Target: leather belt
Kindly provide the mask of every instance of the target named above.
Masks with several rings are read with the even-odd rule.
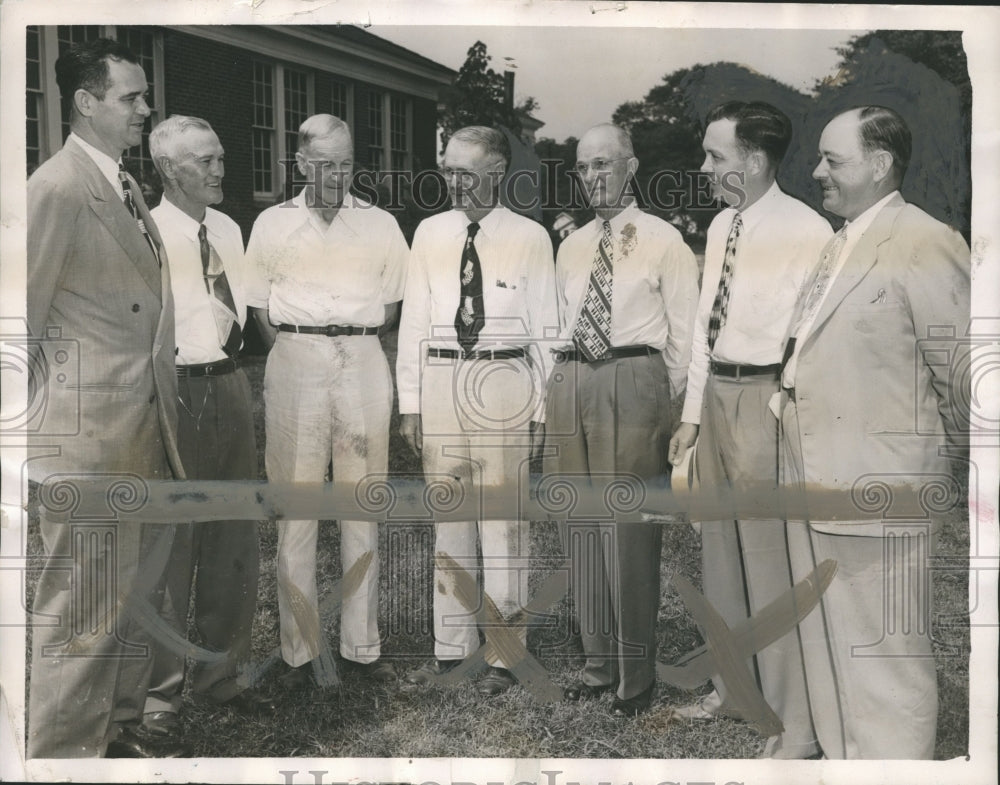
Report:
[[[302,326],[286,324],[279,324],[277,328],[280,331],[302,334],[319,335],[323,335],[328,337],[343,336],[354,336],[373,335],[377,334],[378,327],[366,327],[343,325],[309,326]]]
[[[553,354],[556,362],[560,363],[574,361],[584,363],[604,362],[608,360],[642,356],[660,355],[659,351],[647,345],[632,345],[621,347],[613,347],[601,357],[594,360],[588,360],[578,349],[554,350]]]
[[[227,358],[220,360],[206,363],[183,365],[176,366],[177,377],[188,378],[211,377],[226,375],[233,373],[239,368],[241,364],[238,358]]]
[[[710,370],[713,375],[737,379],[745,377],[756,377],[767,376],[776,379],[782,368],[781,364],[775,364],[763,366],[732,364],[710,360]]]
[[[427,356],[444,359],[483,360],[495,360],[521,358],[526,356],[526,350],[522,347],[493,350],[477,350],[467,353],[454,349],[430,347]]]

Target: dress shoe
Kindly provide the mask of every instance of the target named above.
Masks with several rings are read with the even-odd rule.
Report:
[[[655,686],[654,681],[646,690],[628,699],[624,699],[616,697],[612,704],[611,711],[614,716],[619,717],[633,717],[647,710],[651,702]]]
[[[590,700],[598,698],[604,693],[611,689],[611,685],[592,685],[582,682],[578,682],[568,687],[564,688],[563,694],[565,700],[569,701]]]
[[[418,668],[410,672],[405,678],[406,685],[425,686],[434,682],[436,678],[448,673],[460,664],[463,660],[443,660],[433,659],[426,662]]]
[[[346,673],[352,673],[373,681],[384,683],[388,683],[397,681],[397,675],[394,668],[390,662],[380,659],[369,662],[362,663],[346,659],[341,659],[341,666]]]
[[[479,682],[477,686],[477,690],[479,694],[485,697],[490,697],[498,695],[512,687],[516,682],[514,675],[508,670],[504,668],[494,667],[490,667],[485,675]]]
[[[175,738],[155,735],[138,726],[134,728],[126,727],[122,728],[117,738],[108,744],[105,754],[105,758],[169,758],[190,757],[194,751],[189,745]]]
[[[278,681],[282,688],[289,691],[303,690],[314,686],[315,684],[312,675],[312,661],[299,666],[286,666],[286,672],[279,677]]]
[[[716,717],[722,704],[722,700],[718,691],[713,690],[712,692],[704,696],[694,703],[674,709],[674,715],[682,719],[695,720],[710,720]]]
[[[143,715],[142,726],[144,730],[155,736],[170,737],[178,736],[181,731],[181,725],[179,716],[176,712],[168,711],[156,711],[154,712],[148,712]]]
[[[219,701],[216,705],[229,708],[238,713],[249,715],[265,715],[273,712],[277,709],[275,700],[252,688],[247,688],[225,701]],[[308,673],[305,678],[309,678]]]

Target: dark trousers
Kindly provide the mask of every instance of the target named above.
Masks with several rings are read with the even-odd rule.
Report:
[[[201,648],[227,655],[204,660],[195,652],[191,675],[193,692],[224,702],[241,691],[235,679],[250,653],[251,628],[256,606],[259,565],[257,521],[238,520],[178,525],[167,573],[166,590],[160,615],[183,637],[187,638],[187,620],[192,588],[194,593],[194,620]],[[250,384],[244,372],[239,370],[219,377],[179,378],[178,427],[179,450],[188,478],[195,480],[251,480],[257,478],[257,461]],[[185,654],[161,643],[156,646],[153,673],[145,704],[145,712],[179,710],[185,674]]]
[[[614,499],[615,493],[602,493],[610,484],[661,477],[667,470],[666,450],[671,430],[669,379],[662,356],[653,355],[589,364],[570,362],[555,368],[547,397],[545,473],[588,479],[593,487],[602,489],[597,498]],[[586,659],[583,680],[586,684],[615,686],[619,697],[627,700],[645,690],[655,681],[656,624],[659,601],[662,530],[658,524],[619,521],[610,505],[601,519],[590,512],[566,520],[561,535],[571,559],[572,583]]]

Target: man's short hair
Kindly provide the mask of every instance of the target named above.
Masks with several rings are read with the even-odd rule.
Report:
[[[160,158],[165,157],[173,159],[178,138],[188,130],[193,128],[214,132],[211,126],[206,120],[197,117],[180,115],[171,115],[170,117],[156,125],[149,134],[148,140],[150,153],[155,167],[163,178],[163,173],[160,162]]]
[[[127,62],[138,65],[139,61],[134,53],[121,42],[106,38],[99,38],[89,41],[72,45],[57,59],[55,65],[56,79],[62,99],[73,106],[73,97],[78,89],[86,90],[102,101],[109,86],[109,74],[108,59]]]
[[[792,127],[789,118],[773,105],[758,101],[753,102],[731,101],[717,106],[710,111],[706,118],[706,126],[719,120],[727,119],[735,122],[735,134],[738,146],[744,155],[757,150],[762,151],[767,157],[772,166],[777,167],[787,151],[792,135]]]
[[[890,153],[893,159],[893,172],[897,179],[897,184],[902,182],[910,160],[912,151],[912,135],[902,116],[892,109],[877,105],[858,107],[859,132],[862,149],[867,153],[883,150]]]
[[[509,166],[511,155],[510,145],[505,134],[500,130],[484,126],[466,126],[452,133],[451,139],[462,142],[477,145],[483,148],[489,158],[500,158],[504,161],[505,167]]]
[[[315,114],[303,121],[298,130],[297,150],[301,152],[315,140],[328,138],[337,133],[344,133],[353,144],[349,125],[341,119],[331,114]]]

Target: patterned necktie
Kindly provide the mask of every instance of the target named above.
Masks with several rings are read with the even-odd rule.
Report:
[[[470,222],[460,264],[460,300],[455,319],[455,326],[459,343],[467,356],[478,342],[478,336],[484,325],[485,315],[481,264],[474,243],[474,239],[480,227],[477,222]]]
[[[712,351],[722,328],[726,323],[736,249],[742,226],[741,213],[737,212],[732,222],[726,245],[723,265],[715,299],[713,303],[708,326],[708,348]]]
[[[143,219],[134,200],[131,189],[131,184],[123,164],[119,161],[119,170],[118,175],[123,194],[123,202],[136,222],[143,236],[149,245],[158,263],[162,266],[158,251],[151,237],[148,232]]]
[[[801,312],[790,334],[796,336],[803,325],[808,323],[814,318],[817,311],[829,286],[840,255],[846,241],[846,223],[834,236],[824,253],[817,269],[817,273],[813,287],[809,292]]]
[[[237,316],[235,303],[221,259],[207,238],[207,230],[205,225],[201,223],[198,233],[204,279],[207,291],[212,297],[213,311],[217,326],[220,344],[228,357],[234,357],[238,354],[242,341],[242,333]]]
[[[609,221],[603,221],[603,233],[594,258],[590,277],[582,308],[573,332],[573,340],[578,349],[588,361],[594,361],[608,356],[611,346],[611,322],[613,267],[613,242],[611,229]]]

